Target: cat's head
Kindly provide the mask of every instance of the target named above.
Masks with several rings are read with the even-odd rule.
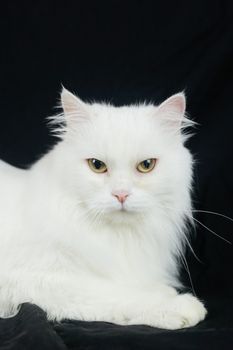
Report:
[[[115,107],[109,104],[85,103],[65,89],[62,90],[61,100],[64,113],[52,120],[57,126],[56,130],[63,140],[60,144],[62,162],[66,176],[67,185],[71,190],[72,195],[77,196],[77,204],[81,205],[88,213],[88,215],[104,218],[109,221],[117,223],[129,223],[136,218],[143,220],[149,215],[173,215],[185,213],[190,207],[191,166],[192,162],[190,153],[184,146],[184,142],[187,136],[182,130],[191,123],[185,116],[185,95],[181,93],[172,96],[158,106],[146,104]]]

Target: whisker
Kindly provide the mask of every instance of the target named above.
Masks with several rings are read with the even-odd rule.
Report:
[[[192,253],[196,259],[199,263],[203,264],[203,263],[200,259],[196,254],[189,241],[187,237],[186,236],[185,234],[184,236],[183,236],[186,241],[186,242],[190,249]]]
[[[94,216],[95,217],[97,210],[96,208],[90,208],[88,209],[83,213],[81,217],[79,217],[81,221],[82,222],[84,223],[88,221],[88,223],[92,225],[93,221],[93,214]]]
[[[182,252],[181,250],[180,252],[180,257],[185,269],[188,274],[189,278],[192,291],[194,295],[195,297],[196,295],[196,291],[195,293],[194,285],[192,280],[191,275],[187,261],[183,253]]]
[[[95,224],[97,227],[100,223],[100,222],[102,215],[101,215],[103,210],[100,210],[96,208],[94,210],[92,222],[91,225],[92,223],[92,228]]]
[[[227,219],[233,222],[233,218],[232,218],[228,216],[217,212],[202,210],[191,210],[194,212],[206,213],[216,215]]]
[[[231,245],[232,245],[232,242],[231,242],[218,234],[205,225],[201,222],[195,218],[192,219],[195,221],[205,228],[210,232],[219,238]]]

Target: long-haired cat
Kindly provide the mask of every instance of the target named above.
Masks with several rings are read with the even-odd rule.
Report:
[[[61,320],[65,318],[93,321],[106,321],[124,325],[143,324],[170,329],[194,326],[206,316],[206,309],[198,299],[189,293],[179,294],[176,289],[179,285],[179,257],[184,254],[187,231],[187,223],[191,214],[191,203],[190,194],[192,178],[192,158],[184,143],[187,137],[182,130],[191,123],[185,116],[185,96],[181,93],[174,95],[158,106],[146,104],[117,107],[107,104],[85,103],[64,88],[61,97],[63,113],[49,121],[61,139],[59,143],[27,170],[18,169],[0,161],[0,313],[5,317],[17,310],[18,305],[24,302],[35,303],[46,311],[49,319]]]

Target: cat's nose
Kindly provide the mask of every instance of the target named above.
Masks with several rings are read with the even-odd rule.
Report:
[[[121,204],[123,204],[126,200],[129,195],[129,193],[125,191],[114,191],[116,192],[112,192],[112,195],[116,197]]]

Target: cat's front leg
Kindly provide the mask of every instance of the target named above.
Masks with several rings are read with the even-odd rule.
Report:
[[[123,323],[128,325],[143,324],[160,328],[169,329],[173,330],[183,328],[190,327],[194,326],[204,319],[207,313],[207,311],[204,306],[202,302],[192,295],[188,293],[186,294],[179,294],[175,296],[166,298],[159,304],[153,300],[149,306],[147,301],[141,308],[136,305],[135,304],[135,308],[138,308],[138,312],[136,316],[130,318]]]
[[[89,298],[84,297],[81,303],[79,297],[75,308],[78,312],[78,319],[90,321],[105,321],[123,325],[129,325],[142,324],[165,329],[177,329],[194,326],[205,318],[207,312],[202,302],[192,295],[188,293],[179,295],[175,289],[167,286],[157,286],[156,291],[139,291],[132,288],[115,288],[111,290],[106,289],[99,293],[96,289],[96,293]]]
[[[191,294],[178,294],[174,288],[164,285],[156,286],[154,292],[150,290],[138,290],[134,288],[122,288],[115,285],[115,288],[106,284],[105,288],[101,290],[95,289],[95,294],[85,292],[80,300],[81,295],[77,298],[75,307],[71,312],[77,311],[76,318],[91,321],[105,321],[123,325],[127,325],[142,324],[165,329],[179,329],[194,326],[205,318],[207,312],[202,302],[197,298]]]

